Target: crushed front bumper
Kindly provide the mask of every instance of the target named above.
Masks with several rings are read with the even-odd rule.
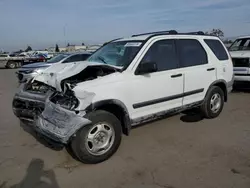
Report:
[[[30,121],[32,121],[35,119],[34,118],[38,112],[42,112],[44,109],[44,105],[46,100],[53,92],[49,90],[46,94],[41,94],[28,92],[24,90],[25,84],[21,84],[18,91],[13,98],[12,107],[14,113],[18,118]]]
[[[31,93],[24,90],[24,84],[22,84],[19,89],[19,90],[14,97],[13,102],[13,106],[12,104],[14,114],[21,120],[28,121],[35,131],[36,131],[45,137],[57,143],[63,144],[67,144],[71,137],[82,127],[92,122],[82,116],[85,115],[84,111],[80,111],[78,114],[74,111],[68,110],[50,101],[50,97],[54,92],[49,90],[46,94]]]
[[[77,114],[73,111],[68,110],[61,107],[60,106],[53,103],[48,100],[46,100],[45,108],[43,112],[35,119],[35,129],[39,132],[43,134],[45,136],[55,141],[60,143],[67,144],[71,137],[82,127],[91,123],[91,121],[87,119],[82,117],[82,115]]]

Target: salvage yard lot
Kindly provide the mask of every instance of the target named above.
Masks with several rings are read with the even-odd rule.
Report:
[[[44,187],[48,187],[59,188],[86,188],[90,187],[127,188],[137,188],[141,187],[156,188],[212,188],[216,187],[221,188],[250,188],[250,92],[244,91],[233,92],[221,115],[217,119],[209,120],[202,120],[195,114],[182,114],[158,121],[133,129],[129,137],[123,136],[123,140],[121,146],[115,155],[105,162],[95,165],[88,165],[82,164],[76,161],[64,150],[57,151],[49,148],[39,138],[32,136],[35,134],[27,127],[21,126],[17,118],[13,115],[11,107],[12,98],[18,86],[14,70],[1,69],[0,72],[0,122],[0,188],[11,187],[14,185],[22,185],[22,187]]]

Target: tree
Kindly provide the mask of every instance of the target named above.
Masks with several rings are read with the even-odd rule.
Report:
[[[222,38],[220,37],[224,37],[224,32],[220,29],[212,29],[211,31],[207,32],[204,33],[206,34],[210,34],[208,35],[216,36]]]
[[[32,49],[29,45],[25,51],[26,52],[32,51]]]
[[[56,43],[55,52],[60,52],[58,45]]]

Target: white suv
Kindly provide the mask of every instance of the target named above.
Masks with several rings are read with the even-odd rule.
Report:
[[[245,83],[243,82],[249,83],[250,81],[250,36],[243,36],[245,37],[241,37],[235,40],[231,46],[229,48],[230,53],[233,61],[234,71],[234,79],[236,84],[239,83]]]
[[[228,99],[228,92],[232,90],[233,78],[233,65],[228,51],[219,38],[205,35],[201,32],[181,34],[173,30],[135,35],[129,38],[117,39],[106,44],[92,55],[85,63],[75,63],[70,67],[49,67],[45,72],[22,86],[13,99],[13,111],[20,119],[31,121],[35,119],[33,125],[36,130],[54,143],[59,143],[70,147],[79,160],[85,163],[98,163],[107,159],[115,153],[121,142],[122,133],[128,135],[132,126],[153,120],[168,114],[177,113],[190,108],[199,107],[205,118],[215,118],[221,113],[224,104]]]

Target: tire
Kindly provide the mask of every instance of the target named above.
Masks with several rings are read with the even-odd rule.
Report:
[[[224,106],[224,93],[222,89],[220,87],[216,86],[212,86],[208,91],[203,103],[201,107],[201,109],[202,113],[205,118],[211,119],[215,118],[219,116]],[[216,97],[218,97],[220,98],[216,100]],[[216,102],[211,102],[214,101]]]
[[[9,61],[7,64],[7,67],[11,69],[13,69],[17,67],[17,63],[13,61]]]
[[[86,118],[92,121],[92,124],[85,126],[78,131],[75,136],[72,140],[70,144],[73,154],[82,162],[88,164],[96,164],[104,161],[111,157],[115,153],[119,147],[121,142],[122,132],[121,122],[117,118],[117,117],[110,113],[102,110],[98,110],[90,113],[86,115]],[[95,152],[95,148],[99,147],[94,147],[98,141],[101,144],[106,143],[106,141],[111,144],[107,144],[107,150],[99,150]],[[106,136],[111,133],[114,135],[110,137]]]

